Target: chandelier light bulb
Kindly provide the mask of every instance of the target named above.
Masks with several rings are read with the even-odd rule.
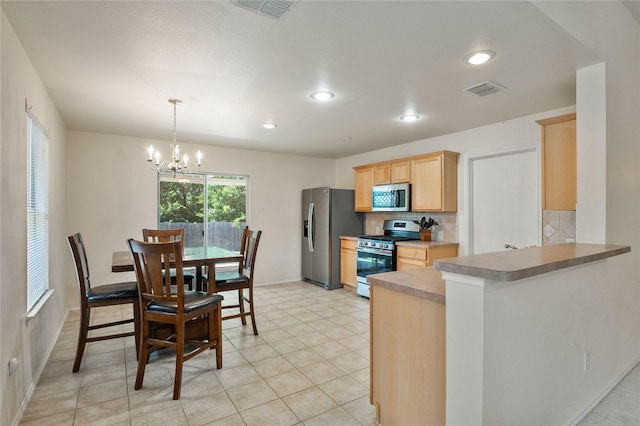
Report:
[[[178,99],[170,99],[167,101],[173,105],[173,136],[171,145],[171,159],[169,160],[160,161],[160,152],[156,149],[152,145],[148,147],[148,152],[147,161],[152,163],[155,157],[155,164],[151,168],[159,173],[172,173],[175,178],[177,173],[185,174],[190,172],[188,169],[188,155],[184,154],[181,160],[179,146],[176,141],[176,105],[182,102]],[[202,164],[202,154],[199,150],[197,153],[197,160],[198,172]]]

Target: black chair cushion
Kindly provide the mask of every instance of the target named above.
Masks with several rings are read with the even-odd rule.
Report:
[[[93,287],[87,292],[87,302],[93,302],[115,299],[134,298],[138,296],[137,286],[137,282],[124,282],[120,283],[110,284]]]
[[[220,303],[224,298],[220,295],[197,291],[184,291],[185,309],[186,313],[208,306]],[[147,309],[153,311],[174,314],[177,312],[177,303],[173,302],[161,303],[155,301],[147,303]]]
[[[246,283],[248,283],[249,279],[246,275],[240,274],[236,271],[230,272],[224,272],[216,273],[216,287],[219,288],[225,285],[236,285]],[[203,280],[205,283],[208,282],[208,276],[205,274],[203,274]]]

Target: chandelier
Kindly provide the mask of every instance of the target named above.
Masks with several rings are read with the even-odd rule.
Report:
[[[189,158],[185,153],[181,159],[180,154],[179,146],[176,142],[176,104],[183,102],[178,99],[170,99],[167,101],[173,105],[173,139],[171,145],[171,159],[161,161],[160,152],[151,145],[148,149],[148,154],[147,161],[153,164],[151,168],[160,173],[172,173],[175,178],[177,173],[186,174],[189,170],[188,166]],[[202,164],[202,155],[199,150],[196,155],[198,171],[199,171]]]

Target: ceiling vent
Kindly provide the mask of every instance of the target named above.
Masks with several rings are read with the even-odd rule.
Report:
[[[479,96],[484,96],[496,93],[507,88],[489,80],[485,82],[477,84],[463,90],[475,94]]]
[[[231,3],[242,8],[253,11],[257,13],[267,15],[274,18],[279,19],[287,12],[289,11],[294,1],[286,0],[231,0]]]

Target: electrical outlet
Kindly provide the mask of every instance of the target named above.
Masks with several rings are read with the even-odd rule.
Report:
[[[585,352],[584,355],[584,371],[588,371],[590,368],[590,352]]]

